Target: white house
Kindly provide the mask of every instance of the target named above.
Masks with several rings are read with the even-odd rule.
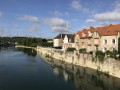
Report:
[[[65,49],[70,47],[74,47],[74,36],[76,35],[72,34],[60,34],[53,39],[53,44],[55,48],[60,48]]]
[[[66,34],[63,40],[62,47],[62,49],[66,50],[68,48],[74,48],[75,47],[74,38],[75,35],[73,34]]]

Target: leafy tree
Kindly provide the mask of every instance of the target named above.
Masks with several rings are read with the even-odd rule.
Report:
[[[120,37],[118,40],[118,53],[120,53]]]

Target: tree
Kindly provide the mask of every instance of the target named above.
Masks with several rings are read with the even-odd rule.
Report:
[[[118,53],[120,53],[120,37],[118,40]]]

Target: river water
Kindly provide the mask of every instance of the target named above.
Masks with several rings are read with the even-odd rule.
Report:
[[[0,51],[0,90],[120,90],[120,79],[104,74],[92,69],[86,68],[81,67],[72,65],[56,60],[43,60],[38,54],[37,56],[37,52],[31,49],[19,48],[1,48]]]

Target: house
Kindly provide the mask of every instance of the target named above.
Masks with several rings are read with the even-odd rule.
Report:
[[[75,47],[77,50],[85,48],[87,51],[87,52],[100,50],[104,52],[107,50],[113,51],[114,50],[118,50],[118,39],[120,36],[120,24],[116,25],[113,25],[111,24],[105,27],[101,27],[93,28],[95,27],[90,27],[90,29],[86,29],[81,31],[78,31],[75,37]]]
[[[69,47],[74,47],[74,36],[76,35],[72,34],[60,34],[53,39],[53,44],[55,48],[58,48],[65,49]]]
[[[75,46],[74,39],[75,35],[73,34],[66,34],[63,40],[62,49],[66,50],[68,48],[74,48]]]

